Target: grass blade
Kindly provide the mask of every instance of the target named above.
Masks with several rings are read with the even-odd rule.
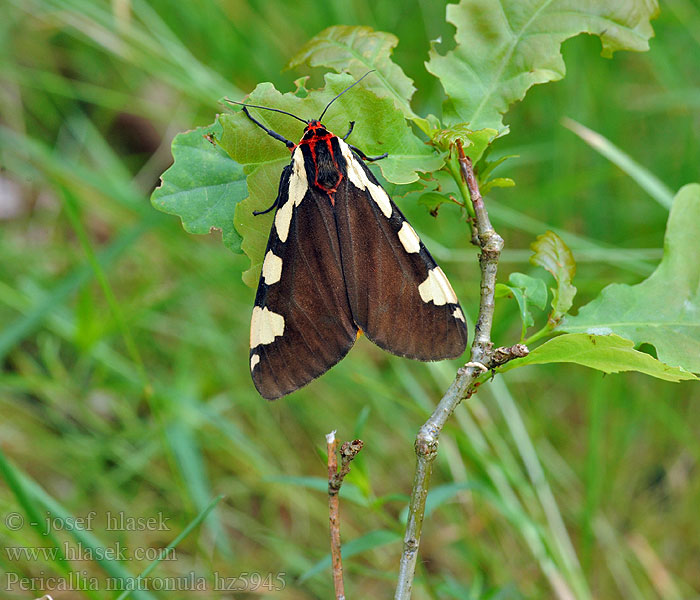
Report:
[[[89,262],[85,262],[76,268],[57,283],[46,296],[26,313],[7,326],[0,334],[0,362],[13,347],[36,330],[44,320],[56,307],[64,302],[77,290],[91,280],[94,275],[94,271]],[[156,219],[153,218],[147,221],[143,221],[121,235],[106,249],[97,255],[97,261],[103,268],[112,263],[133,245],[144,233],[150,229]]]
[[[32,521],[38,524],[45,522],[39,515],[43,513],[49,513],[54,519],[64,522],[75,522],[75,518],[47,493],[34,481],[11,464],[0,449],[0,471],[17,497],[18,501],[27,512]],[[66,528],[67,532],[81,547],[91,552],[96,557],[94,561],[112,578],[128,580],[133,579],[132,575],[117,561],[104,556],[105,545],[100,542],[93,534],[86,530],[78,527]],[[137,591],[134,596],[140,600],[155,600],[150,593],[144,591]],[[58,563],[64,572],[72,571],[70,565]],[[57,540],[53,540],[54,544],[58,544]],[[98,598],[86,590],[94,598]],[[47,537],[51,538],[50,532]]]
[[[138,575],[133,583],[137,588],[140,581],[154,570],[157,565],[183,540],[205,519],[223,497],[223,495],[219,495],[212,500],[185,528],[170,544],[163,549],[158,558],[153,561]],[[132,590],[126,590],[116,600],[124,600],[131,594]]]
[[[389,544],[400,541],[402,537],[400,533],[387,530],[376,530],[350,541],[343,545],[342,552],[345,559],[376,548]],[[328,554],[314,565],[299,578],[299,583],[301,583],[331,566],[331,556]]]
[[[585,142],[617,166],[630,177],[664,208],[669,209],[673,200],[674,194],[661,180],[600,134],[569,118],[565,117],[562,121],[563,125],[577,135]]]

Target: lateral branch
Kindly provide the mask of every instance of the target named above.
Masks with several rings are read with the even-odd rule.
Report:
[[[339,493],[343,480],[350,470],[350,464],[361,450],[363,446],[363,440],[357,440],[343,443],[340,448],[341,464],[338,470],[338,461],[337,442],[335,430],[326,435],[328,460],[327,459],[328,477],[329,519],[333,580],[336,600],[345,600],[341,549],[339,503]]]

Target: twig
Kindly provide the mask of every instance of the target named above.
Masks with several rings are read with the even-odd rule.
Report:
[[[363,447],[363,442],[359,440],[343,443],[340,450],[341,458],[341,467],[338,471],[337,454],[337,442],[334,430],[326,436],[328,459],[328,480],[329,514],[332,566],[336,600],[345,600],[342,564],[340,532],[339,501],[339,493],[344,477],[350,472],[350,464]]]
[[[494,350],[490,337],[493,319],[496,278],[498,262],[503,245],[503,240],[492,227],[480,193],[471,161],[464,153],[461,140],[457,140],[461,176],[467,186],[474,210],[474,240],[481,249],[479,259],[481,274],[480,308],[475,328],[475,334],[471,349],[470,362],[458,370],[457,376],[430,417],[419,430],[415,443],[417,462],[410,502],[395,600],[409,600],[413,583],[432,465],[437,455],[439,436],[446,422],[462,400],[470,397],[480,385],[478,379],[483,373],[513,358],[527,354],[527,348],[521,345]]]

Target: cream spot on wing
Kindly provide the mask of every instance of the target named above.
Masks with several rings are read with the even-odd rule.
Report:
[[[262,275],[266,284],[271,285],[279,281],[281,277],[282,269],[282,259],[269,250],[266,255],[262,267]]]
[[[420,250],[420,241],[418,236],[410,224],[406,221],[404,221],[401,228],[398,232],[398,236],[405,250],[409,253],[418,253]]]
[[[392,208],[390,200],[385,190],[380,186],[375,184],[367,179],[366,184],[368,189],[373,199],[379,207],[382,212],[387,218],[391,217],[392,212]]]
[[[254,368],[260,361],[260,356],[257,354],[252,354],[250,360],[250,368],[252,372]]]
[[[435,272],[438,283],[440,287],[447,302],[450,303],[457,304],[458,300],[452,288],[452,287],[442,269],[439,266],[432,270]]]
[[[419,293],[423,301],[427,303],[431,301],[436,305],[443,305],[447,303],[459,303],[444,273],[440,267],[436,267],[428,272],[428,278],[418,286]]]
[[[283,335],[285,325],[283,316],[268,310],[269,309],[255,306],[252,313],[250,336],[250,347],[253,348],[261,344],[269,344],[273,342],[275,338]]]
[[[463,313],[459,307],[455,309],[453,313],[453,317],[462,321],[465,322],[465,319]]]
[[[430,270],[428,273],[428,277],[417,287],[422,300],[426,303],[433,301],[435,305],[441,305],[445,304],[445,300],[438,285],[434,275],[434,270]]]
[[[275,217],[275,227],[280,241],[284,243],[287,239],[291,222],[294,203],[291,201],[286,201],[277,211]]]
[[[293,165],[292,172],[289,183],[288,200],[277,210],[275,217],[275,226],[278,236],[283,243],[286,242],[288,236],[292,218],[294,206],[298,206],[302,201],[308,189],[308,183],[302,155],[300,147],[294,151],[293,160]]]

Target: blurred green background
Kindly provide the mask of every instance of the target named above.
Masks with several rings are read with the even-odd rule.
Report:
[[[288,91],[300,73],[282,69],[306,40],[332,24],[363,24],[399,36],[395,59],[416,82],[415,111],[439,114],[442,88],[423,68],[430,40],[441,37],[450,47],[444,2],[236,1],[168,2],[164,0],[0,0],[0,441],[0,597],[113,598],[110,591],[66,592],[8,585],[19,577],[64,576],[75,570],[104,579],[107,572],[139,574],[154,556],[135,556],[167,545],[219,494],[225,495],[203,526],[194,530],[150,576],[238,577],[239,592],[153,592],[139,597],[330,598],[331,574],[323,561],[328,552],[324,434],[336,428],[341,439],[362,438],[366,445],[345,485],[341,508],[348,598],[391,597],[401,548],[402,514],[413,476],[415,435],[460,363],[421,364],[392,357],[361,339],[345,361],[304,390],[271,404],[257,396],[248,373],[248,326],[254,293],[240,281],[248,260],[225,249],[218,238],[185,235],[177,219],[154,211],[148,197],[171,160],[169,145],[176,132],[213,122],[221,96],[240,98],[262,80]],[[695,384],[668,384],[637,374],[607,376],[572,365],[519,369],[488,384],[450,420],[436,465],[414,596],[418,598],[700,598],[700,392]],[[519,155],[498,171],[516,180],[517,188],[494,190],[487,199],[493,222],[507,243],[498,279],[514,271],[530,272],[528,245],[548,228],[564,229],[578,263],[579,306],[612,281],[639,283],[659,261],[667,212],[626,175],[561,125],[562,117],[572,117],[616,143],[673,190],[700,177],[700,7],[696,0],[666,1],[648,54],[618,53],[612,61],[600,58],[600,40],[584,35],[563,44],[568,73],[564,81],[536,87],[505,116],[513,133],[497,142],[494,153]],[[469,317],[475,318],[478,298],[476,254],[451,206],[433,220],[423,206],[400,204],[448,274]],[[34,516],[83,515],[96,512],[87,545],[126,548],[128,559],[64,563],[52,556],[14,556],[8,549],[77,546],[75,531],[46,536],[27,524]],[[500,345],[515,343],[520,328],[514,303],[499,303],[493,341]],[[107,531],[107,515],[121,513],[128,517],[168,517],[168,528]],[[10,527],[6,515],[23,514],[25,527]]]

